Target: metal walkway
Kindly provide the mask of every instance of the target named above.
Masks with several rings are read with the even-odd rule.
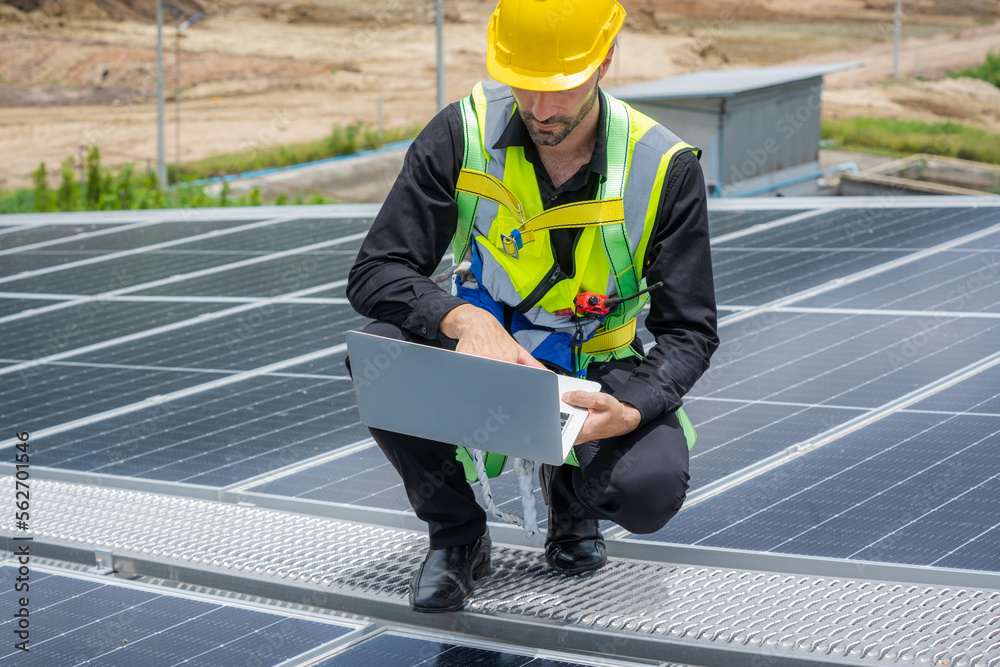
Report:
[[[610,543],[612,553],[633,553],[640,557],[613,557],[605,569],[585,577],[565,577],[549,571],[539,550],[496,545],[493,574],[484,581],[464,613],[429,615],[410,612],[406,600],[408,579],[423,557],[426,538],[417,532],[245,505],[35,478],[32,485],[32,555],[112,566],[116,574],[152,576],[328,608],[349,614],[552,649],[592,652],[614,657],[708,665],[938,665],[980,667],[1000,667],[1000,586],[995,575],[874,565],[821,559],[788,559],[775,555]],[[12,511],[0,519],[0,547],[13,552],[16,535]],[[681,553],[686,562],[656,562]],[[0,483],[13,489],[13,479],[5,476]],[[808,560],[808,567],[785,567]]]

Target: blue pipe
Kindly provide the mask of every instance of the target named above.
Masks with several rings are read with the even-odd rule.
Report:
[[[216,183],[230,182],[244,179],[257,178],[277,173],[297,170],[303,168],[354,158],[364,155],[376,154],[381,152],[398,150],[406,148],[413,142],[412,138],[387,144],[378,149],[363,149],[357,153],[318,160],[281,167],[270,168],[236,174],[231,174],[192,181],[177,183],[174,187],[196,187]]]
[[[796,184],[825,175],[830,173],[850,170],[856,177],[861,172],[854,161],[843,163],[830,167],[802,176],[753,190],[733,195],[732,198],[742,198],[755,196],[776,190],[785,187]]]

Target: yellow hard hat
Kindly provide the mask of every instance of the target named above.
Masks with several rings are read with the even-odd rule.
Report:
[[[568,90],[584,83],[603,61],[624,21],[625,10],[617,0],[500,0],[490,20],[488,31],[488,70],[493,79],[517,88],[540,91]]]

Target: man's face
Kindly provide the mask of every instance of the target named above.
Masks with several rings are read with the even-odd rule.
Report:
[[[596,71],[584,84],[570,90],[553,92],[527,90],[516,88],[512,89],[521,116],[534,143],[541,146],[554,146],[559,144],[574,130],[593,108],[596,101],[600,72]]]

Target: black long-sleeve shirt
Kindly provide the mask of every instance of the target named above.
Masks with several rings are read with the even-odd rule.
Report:
[[[439,324],[445,314],[465,301],[441,289],[430,277],[449,248],[457,226],[457,207],[454,196],[464,149],[464,135],[457,102],[436,115],[409,147],[401,172],[372,225],[348,278],[347,297],[361,315],[392,322],[415,334],[429,339],[437,336]],[[644,324],[656,341],[627,383],[614,396],[637,407],[644,422],[680,407],[682,399],[708,367],[710,356],[717,347],[716,312],[703,175],[693,152],[676,154],[661,191],[655,227],[647,250],[644,271],[649,285],[662,281],[665,286],[650,293],[650,310]],[[559,188],[555,188],[519,115],[515,113],[495,147],[523,145],[526,158],[533,163],[545,208],[593,198],[600,181],[606,178],[606,138],[603,134],[605,107],[602,97],[598,137],[591,160]],[[565,235],[551,235],[555,254],[561,265],[572,262],[572,241],[578,230],[563,230]]]

